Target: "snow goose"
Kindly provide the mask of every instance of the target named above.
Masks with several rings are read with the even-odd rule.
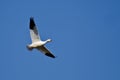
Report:
[[[47,56],[54,58],[56,57],[44,46],[44,45],[49,42],[51,42],[51,39],[47,39],[46,41],[42,41],[40,38],[37,28],[34,21],[33,17],[31,17],[30,20],[29,29],[30,27],[30,34],[32,42],[30,45],[27,45],[28,50],[30,50],[30,51],[34,49],[34,48],[37,49],[43,53]]]

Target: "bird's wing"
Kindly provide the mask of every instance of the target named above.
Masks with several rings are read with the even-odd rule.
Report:
[[[45,46],[41,46],[36,48],[45,54],[45,55],[50,57],[55,58],[55,57]]]
[[[30,34],[32,42],[36,42],[40,40],[40,37],[36,26],[33,18],[31,16],[30,21],[29,27],[30,29]]]

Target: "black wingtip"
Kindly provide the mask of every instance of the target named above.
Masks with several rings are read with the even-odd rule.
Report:
[[[30,17],[30,29],[34,29],[35,25],[34,18],[32,17]]]
[[[55,58],[55,56],[49,53],[44,54],[49,57]]]

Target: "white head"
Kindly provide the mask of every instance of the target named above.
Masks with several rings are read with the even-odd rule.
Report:
[[[49,42],[53,41],[50,39],[45,40],[48,42]]]

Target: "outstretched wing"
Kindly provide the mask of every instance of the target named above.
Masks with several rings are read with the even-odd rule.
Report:
[[[55,58],[55,57],[45,46],[41,46],[36,48],[41,51],[45,54],[45,55],[50,57]]]
[[[32,42],[36,42],[40,40],[40,37],[37,29],[33,18],[31,16],[30,21],[29,27],[30,29],[30,34]]]

